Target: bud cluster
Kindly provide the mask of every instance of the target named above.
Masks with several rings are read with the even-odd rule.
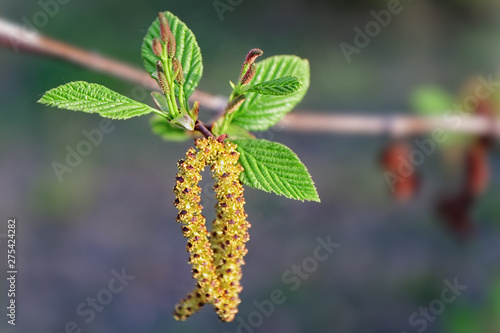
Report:
[[[179,172],[176,177],[176,183],[174,190],[176,197],[174,204],[179,210],[177,221],[183,225],[182,230],[188,241],[187,249],[190,254],[193,276],[197,282],[196,288],[177,305],[174,312],[174,317],[179,320],[184,320],[197,311],[205,304],[213,304],[219,317],[223,321],[232,321],[237,311],[237,307],[240,302],[238,294],[242,289],[240,281],[242,275],[241,267],[244,263],[243,258],[247,251],[245,244],[249,239],[248,228],[250,227],[244,208],[245,200],[243,194],[243,187],[239,180],[239,176],[243,169],[238,163],[239,154],[236,150],[236,145],[229,142],[221,142],[214,138],[197,139],[195,143],[196,149],[190,148],[186,154],[186,158],[178,163]],[[211,168],[213,178],[215,178],[214,189],[217,201],[216,210],[216,217],[213,223],[211,234],[207,232],[200,202],[201,188],[197,185],[201,179],[200,173],[208,164]]]
[[[188,110],[186,97],[184,95],[184,89],[185,79],[182,64],[176,56],[176,40],[170,28],[168,20],[164,13],[160,12],[158,16],[160,36],[153,38],[151,46],[153,52],[158,58],[156,65],[156,79],[168,102],[168,107],[170,115],[169,120],[185,113],[190,114],[190,110]],[[179,100],[180,108],[177,103],[176,94],[178,92],[177,98]],[[174,85],[178,85],[178,91],[174,89]]]
[[[235,114],[235,113],[244,102],[246,98],[245,91],[255,76],[257,71],[257,66],[255,63],[256,59],[263,54],[263,50],[255,48],[250,50],[245,58],[242,66],[238,83],[235,86],[231,81],[231,86],[233,87],[233,91],[231,95],[228,103],[225,108],[224,118],[222,120],[220,127],[222,133],[226,132]]]

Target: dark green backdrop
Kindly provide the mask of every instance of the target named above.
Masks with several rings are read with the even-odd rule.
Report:
[[[18,217],[18,326],[7,325],[2,312],[0,325],[2,332],[63,332],[67,323],[74,321],[83,332],[293,332],[386,333],[417,332],[424,324],[412,325],[408,317],[441,297],[445,279],[465,284],[468,288],[437,317],[425,325],[425,332],[460,332],[453,325],[465,327],[500,317],[491,289],[499,281],[500,161],[497,147],[490,157],[492,180],[474,209],[475,233],[465,242],[458,242],[432,212],[435,194],[451,187],[461,166],[443,162],[447,157],[436,152],[421,166],[422,189],[414,201],[400,206],[392,201],[378,162],[380,151],[391,138],[383,137],[287,133],[274,129],[257,136],[287,144],[302,158],[316,182],[322,203],[301,203],[250,189],[246,190],[251,239],[244,269],[242,300],[237,322],[221,324],[212,310],[205,309],[184,323],[174,321],[171,314],[174,304],[193,287],[183,238],[172,207],[175,164],[190,144],[167,143],[151,134],[147,117],[113,122],[113,131],[59,183],[51,164],[66,159],[67,147],[74,148],[85,138],[82,132],[99,128],[99,116],[52,109],[35,103],[46,90],[69,81],[84,80],[102,84],[129,96],[135,85],[56,60],[0,48],[0,233],[4,234],[7,217]],[[465,80],[478,75],[496,75],[500,57],[500,7],[497,1],[401,1],[402,10],[348,64],[338,44],[354,42],[356,26],[363,28],[373,18],[370,12],[386,9],[390,1],[233,1],[233,11],[224,12],[222,21],[211,1],[118,1],[72,0],[60,5],[39,32],[84,48],[141,66],[140,47],[143,35],[159,10],[171,10],[195,32],[204,58],[204,76],[198,88],[216,94],[229,94],[228,80],[235,80],[245,53],[254,46],[264,49],[265,55],[296,54],[311,61],[311,88],[298,109],[377,114],[411,112],[410,97],[415,88],[429,84],[440,86],[458,96]],[[308,275],[294,291],[282,276],[294,265],[302,265],[318,245],[317,237],[329,237],[341,246]],[[3,0],[0,4],[0,16],[14,22],[41,22],[47,2]],[[81,315],[88,297],[105,297],[110,280],[123,269],[135,278],[98,311]],[[285,292],[286,300],[269,313],[258,308],[275,288]],[[0,282],[0,308],[6,309],[6,282]],[[203,204],[210,208],[215,202],[207,196]],[[210,190],[209,176],[201,185]],[[5,254],[6,242],[2,237],[0,247]]]

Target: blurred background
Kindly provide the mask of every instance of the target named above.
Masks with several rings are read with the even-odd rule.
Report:
[[[173,307],[193,286],[183,239],[172,202],[176,162],[192,143],[168,143],[151,133],[148,116],[112,122],[113,130],[60,182],[53,169],[53,161],[64,163],[69,147],[75,150],[87,131],[99,128],[101,119],[95,115],[52,109],[35,103],[47,89],[78,79],[102,84],[131,97],[135,85],[61,61],[0,47],[0,226],[2,254],[6,252],[6,220],[17,216],[18,315],[16,328],[0,320],[1,332],[74,332],[73,321],[82,332],[298,332],[387,333],[438,332],[443,333],[500,332],[500,160],[498,143],[490,146],[485,157],[491,173],[485,188],[466,204],[456,203],[448,214],[435,214],[439,203],[459,192],[467,170],[463,162],[476,137],[454,136],[425,159],[415,174],[416,192],[406,201],[395,198],[386,181],[381,156],[395,141],[388,136],[303,134],[282,131],[277,128],[256,135],[260,138],[278,141],[292,148],[306,165],[316,183],[322,203],[302,203],[251,189],[246,190],[251,239],[244,269],[242,299],[236,321],[222,324],[209,306],[185,322],[176,322],[172,317]],[[311,84],[308,95],[297,109],[356,114],[423,114],[436,105],[450,110],[467,95],[468,84],[480,76],[500,81],[500,2],[493,0],[401,1],[402,10],[348,62],[339,46],[342,42],[355,45],[355,26],[363,30],[374,18],[370,11],[387,10],[389,1],[258,1],[219,1],[233,9],[218,13],[212,1],[136,1],[59,0],[59,9],[39,29],[43,34],[141,67],[140,46],[147,29],[160,10],[170,10],[194,31],[204,58],[204,74],[198,89],[216,94],[230,94],[229,80],[235,80],[247,50],[259,46],[267,55],[296,54],[311,61]],[[285,272],[314,254],[318,237],[329,237],[341,246],[308,275],[295,291],[282,277]],[[1,0],[0,17],[22,24],[39,22],[46,2]],[[109,300],[105,291],[115,273],[124,271],[135,278]],[[286,300],[267,315],[254,304],[268,300],[273,289],[283,290]],[[446,280],[468,286],[452,303],[441,303]],[[80,305],[97,296],[107,301],[90,316],[76,312]],[[0,309],[7,307],[6,279],[0,281]],[[208,194],[202,199],[209,219],[214,202]],[[430,307],[434,315],[424,320],[420,310]],[[210,176],[201,185],[209,194]],[[2,258],[0,265],[6,271],[6,259]]]

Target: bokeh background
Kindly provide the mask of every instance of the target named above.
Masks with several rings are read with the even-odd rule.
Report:
[[[35,103],[47,89],[78,79],[99,83],[131,97],[134,85],[57,60],[0,49],[0,230],[5,237],[7,217],[18,217],[18,326],[11,328],[2,312],[1,332],[64,332],[67,322],[74,321],[83,332],[324,332],[413,333],[424,327],[409,324],[410,315],[441,297],[445,279],[467,285],[467,289],[422,331],[446,333],[499,332],[500,302],[500,161],[498,143],[490,153],[491,180],[473,208],[473,232],[461,239],[433,213],[437,195],[453,189],[463,171],[456,152],[444,147],[419,166],[420,190],[414,199],[404,204],[393,201],[380,165],[380,152],[392,139],[388,137],[288,133],[275,128],[257,136],[289,145],[309,168],[323,203],[302,203],[251,189],[246,190],[251,239],[244,269],[242,300],[236,322],[222,324],[208,307],[185,322],[176,322],[172,317],[173,305],[193,287],[185,246],[172,202],[176,163],[191,143],[166,143],[151,133],[148,117],[113,122],[114,130],[60,183],[51,167],[54,161],[64,162],[67,146],[74,147],[85,138],[81,131],[99,128],[99,116],[47,108]],[[195,33],[204,58],[204,76],[198,88],[216,94],[230,94],[228,80],[235,80],[245,53],[254,46],[264,49],[265,55],[296,54],[311,61],[311,89],[298,109],[375,114],[413,113],[412,95],[420,86],[436,86],[458,99],[470,77],[498,75],[500,56],[500,2],[493,0],[401,1],[404,10],[348,64],[339,47],[340,42],[354,43],[354,28],[373,20],[370,11],[386,9],[389,1],[284,1],[241,1],[221,20],[211,1],[125,1],[67,0],[39,31],[58,39],[141,67],[140,46],[147,29],[159,10],[169,10],[179,16]],[[292,292],[282,278],[283,273],[312,255],[320,235],[342,245]],[[114,269],[136,276],[89,324],[76,311],[77,306],[107,287]],[[1,0],[0,16],[14,22],[29,20],[43,8],[38,1]],[[256,327],[238,327],[257,311],[254,303],[269,299],[272,289],[285,290],[286,300]],[[0,279],[0,308],[6,309],[6,280]],[[203,206],[211,207],[215,202],[206,195]],[[208,176],[202,184],[208,192],[211,184]],[[0,247],[5,254],[7,241],[2,237]],[[6,260],[2,254],[0,265],[6,271]]]

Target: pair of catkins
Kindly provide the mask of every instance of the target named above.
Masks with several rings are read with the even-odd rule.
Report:
[[[232,321],[237,311],[237,307],[240,302],[239,293],[242,289],[240,281],[242,275],[241,267],[244,263],[243,257],[247,252],[245,244],[249,239],[248,230],[250,226],[244,208],[245,200],[243,194],[243,187],[239,180],[239,176],[243,169],[238,163],[239,154],[236,150],[236,145],[230,142],[224,142],[224,136],[217,138],[207,138],[195,140],[195,148],[191,148],[187,151],[185,159],[178,161],[178,172],[174,189],[176,196],[174,203],[178,210],[177,221],[182,224],[182,232],[188,240],[187,247],[190,256],[189,261],[192,266],[192,273],[196,283],[194,290],[190,293],[175,306],[174,317],[179,320],[184,320],[197,311],[205,304],[212,304],[222,321]],[[205,218],[202,214],[200,182],[202,172],[206,166],[210,166],[213,178],[215,178],[214,189],[216,201],[216,217],[213,222],[211,232],[207,231]]]

